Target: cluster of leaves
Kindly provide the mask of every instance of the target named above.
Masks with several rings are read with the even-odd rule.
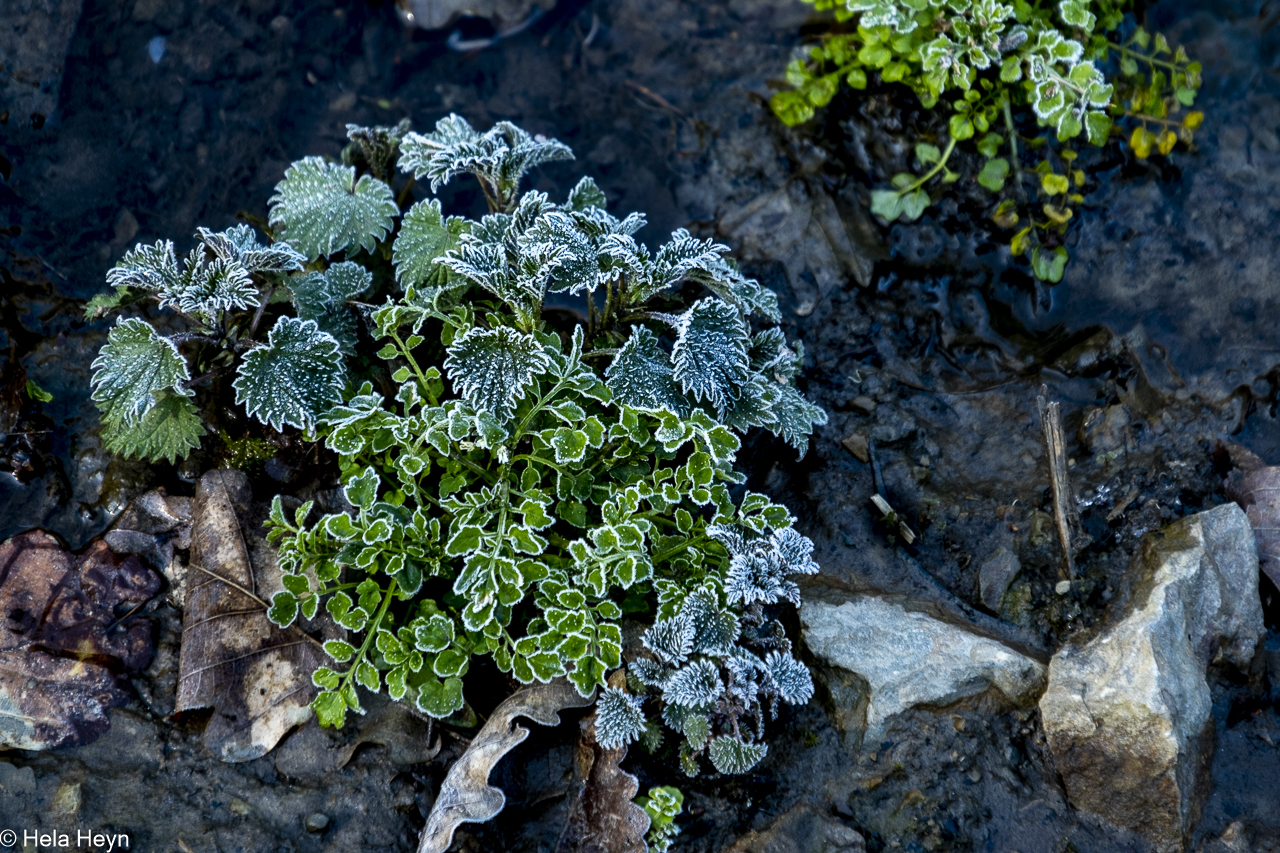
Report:
[[[398,210],[387,183],[350,167],[309,157],[290,166],[271,201],[270,223],[278,240],[263,246],[252,226],[242,224],[217,234],[200,227],[197,244],[179,264],[172,241],[138,244],[106,275],[114,290],[89,300],[85,317],[93,319],[119,309],[154,304],[172,314],[169,324],[183,329],[166,335],[142,317],[119,318],[93,365],[93,397],[102,412],[105,446],[114,453],[154,460],[183,458],[199,445],[207,427],[194,400],[197,390],[233,372],[235,400],[254,418],[277,432],[287,426],[309,431],[340,398],[347,382],[344,360],[356,342],[356,320],[349,303],[371,287],[373,276],[363,265],[349,260],[323,265],[317,259],[370,251],[389,233]],[[352,147],[368,162],[391,156],[405,129],[367,128],[348,126]],[[289,301],[295,316],[278,315],[263,341],[256,339],[269,303]]]
[[[646,812],[650,820],[650,827],[646,840],[650,853],[666,853],[679,830],[674,822],[683,809],[683,794],[679,789],[669,786],[658,786],[650,788],[647,796],[638,797],[635,802]]]
[[[597,713],[597,733],[602,742],[623,743],[642,738],[655,745],[642,712],[644,697],[650,695],[660,708],[662,721],[685,738],[680,745],[680,762],[688,776],[697,775],[699,757],[706,752],[713,766],[722,773],[742,773],[757,763],[768,752],[764,739],[765,712],[775,718],[779,703],[804,704],[813,696],[813,685],[808,669],[791,655],[791,645],[781,624],[765,615],[764,606],[787,600],[799,604],[799,590],[790,575],[817,573],[811,542],[791,528],[770,529],[758,515],[756,525],[712,525],[705,531],[725,548],[730,560],[719,585],[705,585],[682,597],[658,583],[659,618],[642,637],[648,655],[630,662],[629,673],[641,696],[635,698],[611,689],[602,694]],[[752,495],[747,500],[764,505],[764,498]]]
[[[873,190],[871,210],[887,221],[915,221],[933,202],[939,188],[960,178],[947,164],[958,143],[973,145],[984,160],[976,181],[995,195],[993,221],[1014,233],[1009,244],[1015,257],[1029,254],[1033,273],[1044,281],[1059,282],[1068,256],[1062,238],[1086,178],[1070,145],[1082,137],[1098,147],[1128,134],[1129,149],[1137,158],[1169,153],[1179,141],[1189,145],[1204,115],[1190,109],[1201,82],[1199,63],[1191,62],[1182,48],[1171,49],[1165,37],[1132,25],[1130,0],[1069,0],[1001,3],[996,0],[807,0],[819,10],[833,10],[842,31],[829,33],[786,67],[788,88],[770,100],[775,113],[788,125],[802,124],[833,99],[842,83],[864,90],[877,74],[881,83],[900,83],[911,88],[926,108],[948,110],[946,149],[923,139],[916,149],[920,172],[895,174],[891,188]],[[1019,128],[1034,126],[1040,130],[1033,136],[1020,136]]]
[[[390,399],[368,382],[318,419],[326,445],[339,456],[348,508],[313,519],[310,502],[289,516],[277,500],[269,523],[285,578],[269,614],[281,626],[325,608],[350,637],[324,644],[335,664],[315,672],[317,716],[324,725],[341,725],[348,711],[361,712],[357,686],[380,691],[441,719],[464,709],[463,679],[476,656],[487,656],[521,684],[566,676],[585,697],[605,686],[607,672],[623,665],[623,615],[659,619],[657,631],[693,631],[683,662],[724,670],[723,697],[686,706],[706,716],[712,763],[720,770],[742,772],[764,753],[761,708],[809,699],[808,674],[762,609],[780,598],[796,599],[788,573],[816,570],[786,508],[741,488],[744,477],[733,469],[741,431],[762,426],[804,453],[812,427],[827,418],[793,387],[802,356],[777,327],[776,297],[725,260],[726,248],[679,231],[655,253],[633,239],[644,217],[611,215],[595,182],[584,178],[559,205],[540,192],[518,193],[519,179],[532,165],[569,156],[567,147],[503,123],[483,135],[452,115],[429,134],[406,133],[399,143],[399,167],[438,186],[461,173],[478,177],[492,211],[478,221],[444,214],[437,198],[420,201],[404,213],[393,241],[373,254],[390,258],[404,293],[370,313],[395,389]],[[597,714],[602,746],[625,742],[647,727],[639,698],[604,689]],[[556,330],[541,317],[547,293],[567,293],[582,300],[587,323]],[[323,222],[285,220],[285,235],[304,230],[328,241]],[[673,686],[659,702],[678,707]]]

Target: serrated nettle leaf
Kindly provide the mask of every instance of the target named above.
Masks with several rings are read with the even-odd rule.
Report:
[[[268,246],[258,242],[256,233],[252,227],[246,224],[239,224],[222,232],[214,233],[203,227],[198,229],[197,235],[215,256],[225,261],[237,263],[250,273],[266,272],[281,273],[302,269],[306,258],[286,242],[280,241]]]
[[[107,281],[110,286],[121,287],[135,287],[157,292],[168,289],[178,281],[179,271],[172,241],[159,241],[153,245],[138,244],[126,253],[118,263],[107,274]]]
[[[247,413],[278,431],[287,425],[302,429],[312,428],[327,409],[339,401],[344,381],[344,368],[338,342],[330,335],[320,330],[316,322],[281,316],[271,330],[266,344],[252,349],[243,357],[234,385],[237,402],[245,405]]]
[[[131,424],[125,418],[110,414],[104,414],[104,446],[109,452],[123,456],[145,459],[155,462],[164,459],[171,463],[186,456],[192,450],[200,446],[200,438],[206,434],[204,422],[190,398],[168,390],[156,391],[154,405],[138,420]]]
[[[749,331],[738,310],[717,298],[703,298],[679,317],[676,327],[677,338],[672,350],[673,376],[684,392],[695,399],[708,401],[719,409],[724,407],[732,400],[736,388],[747,381],[749,374]]]
[[[475,409],[487,411],[502,420],[510,419],[515,406],[533,387],[536,377],[547,372],[552,363],[532,336],[507,327],[486,330],[476,326],[450,345],[444,365],[446,372],[454,386]]]
[[[368,175],[362,175],[357,181],[355,168],[326,162],[320,157],[308,157],[291,164],[270,202],[270,224],[281,227],[289,243],[309,259],[352,251],[360,247],[369,252],[391,230],[394,217],[399,213],[390,186]]]
[[[443,284],[440,278],[447,270],[436,261],[457,248],[461,237],[468,229],[468,221],[461,217],[443,217],[439,199],[429,199],[415,204],[402,218],[401,229],[392,249],[397,281],[403,286],[423,284]]]
[[[666,410],[679,413],[687,410],[688,404],[676,384],[670,357],[659,348],[657,336],[646,327],[632,326],[630,336],[606,370],[606,384],[617,403],[643,411]]]
[[[569,193],[566,203],[567,208],[574,211],[584,211],[591,208],[602,209],[606,207],[607,200],[605,195],[591,177],[587,176],[581,179]]]
[[[127,425],[134,425],[150,409],[156,405],[156,392],[169,390],[180,396],[189,396],[193,393],[183,386],[190,376],[187,364],[175,344],[158,334],[154,328],[143,320],[121,318],[108,334],[108,341],[92,364],[94,372],[91,382],[94,387],[92,398],[108,418],[118,420]]]

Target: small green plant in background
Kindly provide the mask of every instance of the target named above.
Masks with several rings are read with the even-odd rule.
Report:
[[[643,216],[616,218],[595,182],[585,178],[558,204],[542,192],[519,192],[521,177],[534,165],[572,156],[566,147],[503,122],[483,134],[451,115],[430,134],[405,133],[398,141],[400,169],[436,188],[463,173],[478,178],[491,212],[478,220],[446,215],[437,199],[422,200],[403,213],[396,233],[359,258],[388,259],[403,293],[369,313],[394,389],[390,398],[367,381],[317,419],[319,432],[339,458],[348,509],[317,516],[310,502],[289,514],[277,499],[268,522],[285,575],[269,615],[280,626],[325,609],[350,635],[324,644],[333,662],[313,675],[322,691],[313,705],[322,725],[341,725],[348,711],[361,712],[357,687],[382,691],[440,719],[464,709],[463,679],[477,656],[487,656],[520,684],[566,676],[584,697],[598,692],[597,737],[606,748],[640,740],[656,747],[663,721],[685,739],[680,751],[687,772],[696,773],[704,755],[719,772],[746,772],[765,755],[765,723],[782,702],[808,702],[813,683],[768,607],[799,598],[792,576],[818,570],[787,509],[745,488],[735,464],[742,432],[761,426],[804,453],[813,427],[827,418],[794,388],[803,352],[784,338],[775,296],[728,262],[725,247],[680,230],[654,253],[633,239]],[[334,168],[310,159],[291,168],[276,198],[299,198],[273,214],[285,237],[325,253],[350,240],[303,200]],[[544,320],[544,300],[552,292],[579,298],[583,322],[559,328]],[[623,617],[653,622],[640,657],[623,658]],[[606,688],[606,674],[626,664],[633,690]],[[359,194],[359,182],[343,173],[343,191]],[[346,260],[314,274],[330,277]]]
[[[1161,36],[1126,23],[1129,0],[1073,0],[1001,3],[996,0],[806,0],[821,10],[833,10],[841,31],[829,33],[786,67],[787,88],[771,99],[772,110],[788,125],[800,125],[829,103],[843,85],[863,90],[874,80],[908,86],[926,108],[947,112],[947,140],[920,140],[915,149],[919,172],[894,175],[890,187],[871,191],[871,211],[889,222],[917,220],[946,186],[961,177],[947,165],[958,144],[973,148],[983,159],[975,180],[993,194],[992,221],[1011,232],[1010,247],[1015,258],[1028,254],[1034,276],[1051,283],[1061,280],[1067,259],[1063,237],[1088,180],[1074,147],[1083,141],[1099,146],[1124,137],[1136,158],[1168,154],[1180,142],[1190,145],[1204,115],[1190,110],[1201,82],[1201,66]],[[1018,129],[1034,124],[1039,132],[1027,137]]]
[[[668,786],[659,786],[650,789],[647,796],[638,797],[635,801],[646,813],[650,819],[650,827],[646,840],[650,853],[666,853],[679,830],[674,822],[683,809],[683,794],[679,789]]]

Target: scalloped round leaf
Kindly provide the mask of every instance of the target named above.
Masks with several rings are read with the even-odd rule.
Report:
[[[314,321],[281,316],[270,333],[266,345],[255,347],[245,354],[233,384],[237,403],[245,404],[247,413],[278,431],[286,425],[309,430],[327,409],[340,401],[344,382],[344,366],[338,342],[330,335],[320,330]]]

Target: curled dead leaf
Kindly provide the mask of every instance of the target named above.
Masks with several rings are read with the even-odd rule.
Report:
[[[153,656],[150,621],[134,615],[161,590],[162,579],[134,557],[117,557],[102,540],[96,541],[79,557],[65,550],[47,532],[31,531],[0,543],[0,746],[34,750],[87,743],[103,733],[110,724],[105,709],[122,704],[132,697],[123,678],[144,668]]]
[[[638,792],[638,779],[618,766],[627,754],[627,746],[607,750],[597,742],[595,735],[595,712],[582,721],[582,736],[577,747],[575,758],[576,775],[579,782],[577,799],[572,805],[568,829],[556,852],[569,851],[576,853],[647,853],[645,835],[651,823],[645,811],[633,802]]]
[[[588,706],[594,701],[594,696],[583,698],[566,679],[560,678],[545,684],[535,683],[521,689],[499,704],[463,755],[448,772],[420,837],[417,853],[445,853],[451,845],[455,830],[463,823],[487,821],[501,812],[506,802],[504,792],[488,784],[490,773],[499,760],[528,737],[530,730],[513,722],[520,715],[545,726],[559,724],[559,711]]]
[[[320,644],[296,625],[284,630],[273,625],[266,616],[267,602],[281,586],[274,552],[261,533],[266,507],[253,505],[247,477],[238,471],[224,469],[207,472],[197,484],[191,531],[191,561],[188,572],[176,711],[211,707],[215,711],[203,735],[206,746],[226,762],[249,761],[268,753],[291,728],[306,721],[312,714],[309,704],[318,690],[311,683],[311,673],[326,660]]]

